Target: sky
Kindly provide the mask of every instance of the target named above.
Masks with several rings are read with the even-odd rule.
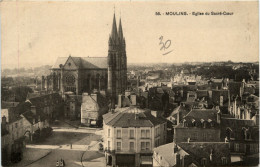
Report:
[[[111,32],[114,11],[115,12],[117,23],[117,27],[121,16],[123,31],[126,42],[126,48],[128,63],[163,63],[202,62],[225,61],[231,60],[237,62],[253,62],[258,61],[259,52],[258,43],[259,34],[258,27],[258,1],[248,2],[243,1],[239,2],[186,2],[173,2],[169,1],[159,2],[129,2],[78,2],[65,1],[51,2],[43,1],[39,2],[29,1],[5,1],[0,3],[1,25],[1,63],[2,69],[7,68],[19,68],[23,67],[27,68],[45,65],[53,65],[58,57],[68,57],[69,55],[80,57],[106,57],[108,53],[108,39]],[[213,15],[193,16],[192,12],[213,12],[233,12],[233,15]],[[163,15],[166,12],[186,12],[190,15],[185,16]],[[154,14],[160,12],[160,16]]]

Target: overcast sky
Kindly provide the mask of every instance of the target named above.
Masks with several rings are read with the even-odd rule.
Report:
[[[229,60],[243,62],[258,61],[258,2],[252,2],[153,2],[60,2],[1,2],[1,44],[2,68],[33,67],[46,64],[52,65],[58,57],[76,56],[81,57],[89,56],[92,57],[103,57],[107,56],[108,50],[108,39],[111,31],[114,8],[116,13],[117,27],[121,12],[123,31],[126,42],[126,47],[128,62],[133,63],[141,62],[154,63],[167,62],[171,63],[204,61],[208,62],[215,61],[225,61]],[[167,15],[156,16],[154,12],[161,12],[161,14],[168,11],[177,12],[185,11],[189,13],[196,12],[233,12],[233,16],[194,16],[190,14],[187,16],[165,16]],[[171,41],[171,45],[168,49],[160,50],[160,36],[164,36],[162,42]],[[169,54],[163,55],[171,50]]]

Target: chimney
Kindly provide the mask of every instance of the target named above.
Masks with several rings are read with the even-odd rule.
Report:
[[[176,162],[176,166],[179,167],[181,165],[180,160],[180,155],[181,154],[177,153],[175,155]]]
[[[213,157],[212,151],[213,152],[211,148],[210,159],[211,162]]]
[[[123,95],[119,94],[118,97],[118,106],[117,104],[118,108],[122,108],[123,106]]]
[[[33,126],[35,123],[35,118],[33,118]]]
[[[156,111],[151,111],[151,115],[152,115],[157,118],[158,116],[158,112]]]
[[[35,106],[31,106],[31,111],[35,116],[36,114],[36,107]]]
[[[136,105],[136,95],[132,95],[130,96],[132,105]]]
[[[255,116],[253,118],[255,125],[259,126],[259,114],[255,114]]]
[[[6,116],[4,115],[2,118],[1,126],[4,128],[2,129],[6,129],[6,122],[7,124],[6,120]]]
[[[177,125],[179,125],[180,121],[180,112],[178,110],[177,115]]]
[[[228,143],[228,139],[229,138],[225,137],[225,143]]]
[[[190,138],[188,138],[187,141],[187,143],[190,143]]]
[[[177,153],[178,149],[177,144],[174,144],[174,153]]]
[[[221,122],[221,114],[220,109],[217,113],[217,123],[220,124]]]

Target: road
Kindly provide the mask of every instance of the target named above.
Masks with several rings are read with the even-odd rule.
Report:
[[[37,151],[43,149],[52,151],[48,155],[27,166],[30,167],[53,167],[56,165],[56,161],[61,159],[61,158],[65,160],[66,166],[71,167],[93,166],[95,163],[95,167],[101,167],[105,166],[103,161],[104,161],[104,154],[98,151],[98,142],[101,138],[102,130],[88,129],[81,129],[73,127],[64,126],[63,127],[61,123],[58,127],[53,127],[53,132],[51,136],[46,139],[42,142],[34,145],[27,145],[26,147],[29,149],[35,149],[37,155]],[[70,147],[72,143],[72,148]]]

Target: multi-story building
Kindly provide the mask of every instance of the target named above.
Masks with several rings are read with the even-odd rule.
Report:
[[[219,142],[221,138],[220,137],[220,129],[221,115],[219,110],[213,109],[193,109],[186,115],[184,117],[181,122],[174,127],[174,141],[177,142],[193,141],[196,142]],[[177,119],[179,119],[179,117],[177,114]]]
[[[140,109],[134,106],[123,108],[116,108],[116,110],[103,115],[104,142],[106,162],[108,165],[117,166],[131,166],[135,167],[144,166],[152,166],[152,153],[154,148],[166,143],[167,126],[165,120],[159,117],[158,113],[154,111]]]
[[[20,108],[19,109],[21,114],[31,109],[31,106],[34,106],[38,112],[44,113],[49,119],[54,119],[62,115],[63,111],[63,101],[61,97],[58,93],[47,93],[49,92],[40,94],[34,96],[30,95],[27,96],[27,100],[16,107]]]
[[[231,161],[234,162],[239,162],[244,161],[246,166],[258,165],[259,161],[259,115],[257,114],[250,120],[246,120],[234,118],[222,118],[221,121],[221,138],[224,139],[229,142],[229,146],[231,155]],[[250,161],[246,160],[250,158]],[[251,163],[256,163],[254,164]]]
[[[25,145],[24,140],[23,121],[22,117],[17,114],[16,114],[14,110],[6,109],[2,109],[1,112],[1,116],[2,120],[1,125],[2,137],[1,135],[2,160],[2,164],[6,164],[10,162],[16,162],[21,160],[22,156],[23,149]]]
[[[40,133],[40,131],[44,128],[48,128],[49,126],[49,122],[46,115],[44,113],[37,111],[35,106],[31,106],[31,109],[27,111],[22,114],[21,115],[21,116],[23,120],[23,127],[22,125],[23,131],[27,141],[34,141],[41,136],[34,137],[36,136],[36,133]]]
[[[82,95],[81,114],[81,124],[88,126],[100,126],[102,123],[102,115],[108,112],[108,102],[106,98],[106,97],[99,93],[93,94],[88,95],[90,94],[83,93]]]
[[[210,166],[227,166],[231,164],[230,152],[229,151],[228,143],[220,142],[184,142],[178,143],[178,144],[173,142],[165,145],[163,145],[154,149],[153,160],[153,166],[156,167],[187,167]]]

